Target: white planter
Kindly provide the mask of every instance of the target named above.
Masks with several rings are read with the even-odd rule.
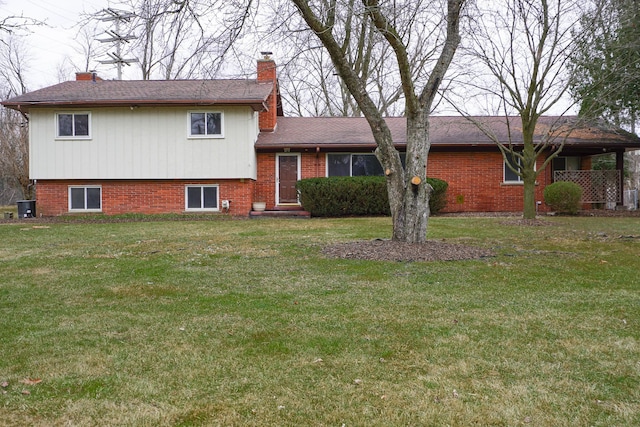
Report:
[[[266,208],[266,202],[253,202],[252,207],[253,207],[253,211],[264,211]]]

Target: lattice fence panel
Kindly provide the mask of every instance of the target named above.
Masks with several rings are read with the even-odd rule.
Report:
[[[581,186],[583,190],[582,203],[620,203],[622,200],[622,192],[620,186],[620,171],[616,170],[569,170],[565,171],[554,171],[554,181],[568,181],[573,182]]]

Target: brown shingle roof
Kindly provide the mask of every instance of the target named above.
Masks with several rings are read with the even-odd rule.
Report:
[[[276,131],[269,133],[261,133],[256,144],[256,149],[265,151],[284,148],[299,149],[314,149],[318,147],[323,150],[340,149],[374,149],[375,145],[371,131],[365,118],[329,117],[302,118],[298,117],[279,117]],[[433,147],[454,147],[495,146],[494,142],[481,131],[476,125],[466,118],[457,116],[432,116],[430,120],[430,139]],[[573,145],[584,147],[624,147],[640,149],[640,138],[620,129],[613,129],[590,124],[579,126],[572,130],[565,143],[566,148]],[[473,119],[481,122],[493,132],[501,142],[508,143],[509,133],[505,117],[474,117]],[[385,118],[392,133],[394,142],[399,149],[406,145],[406,119],[401,117]],[[573,117],[548,117],[540,118],[537,128],[538,139],[552,127],[569,126],[577,119]],[[510,117],[512,140],[514,144],[522,144],[521,126],[519,117]]]
[[[159,80],[137,81],[126,80],[68,81],[12,98],[3,102],[6,107],[28,111],[31,107],[44,106],[77,106],[81,107],[147,105],[159,106],[164,105],[247,105],[258,111],[263,110],[265,102],[273,87],[271,82],[264,83],[253,80],[222,80]]]

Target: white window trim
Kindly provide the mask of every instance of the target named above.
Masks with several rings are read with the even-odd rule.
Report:
[[[524,185],[524,183],[521,176],[518,175],[516,180],[507,180],[506,177],[506,173],[508,168],[506,160],[505,160],[503,156],[502,169],[503,167],[503,178],[502,185],[507,185],[505,186],[514,185]],[[534,166],[534,171],[538,170],[537,169],[537,160]]]
[[[54,121],[55,119],[55,140],[92,140],[92,116],[90,111],[59,111],[55,113]],[[88,115],[88,135],[74,136],[76,135],[64,136],[60,135],[59,125],[59,121],[58,116],[61,114],[82,115]]]
[[[218,184],[189,184],[185,186],[185,196],[184,200],[185,204],[185,211],[192,212],[220,212],[220,189]],[[193,187],[197,187],[201,188],[209,187],[216,187],[216,208],[188,208],[188,189]],[[201,189],[201,197],[203,195]]]
[[[188,139],[223,139],[224,137],[225,126],[224,121],[224,112],[216,110],[189,110],[187,113],[187,135]],[[220,114],[220,134],[211,134],[195,135],[191,133],[191,113],[202,113],[206,114],[209,113],[215,113]]]
[[[76,185],[68,187],[68,208],[69,212],[81,212],[85,213],[98,212],[102,212],[103,202],[103,194],[101,185]],[[72,209],[72,198],[71,193],[72,189],[85,189],[85,207],[86,205],[86,188],[96,188],[100,189],[100,209]]]
[[[514,173],[509,167],[507,163],[507,159],[505,159],[503,155],[502,157],[502,161],[503,177],[502,184],[509,185],[521,185],[523,184],[522,177],[518,175],[517,175],[515,180],[512,179],[508,180],[507,177],[507,171],[511,172],[509,173]],[[521,162],[519,158],[514,156],[514,160],[515,159],[519,162]],[[521,168],[520,164],[518,168]]]

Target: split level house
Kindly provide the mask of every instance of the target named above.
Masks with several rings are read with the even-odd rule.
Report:
[[[93,73],[78,73],[75,79],[6,100],[2,105],[22,112],[29,122],[30,142],[30,177],[36,184],[37,214],[43,216],[95,212],[104,214],[218,212],[241,216],[251,215],[253,202],[265,202],[268,211],[301,210],[296,189],[297,180],[312,177],[383,174],[374,153],[375,143],[365,118],[329,117],[284,117],[280,106],[275,62],[267,57],[257,61],[257,79],[144,81],[102,80]],[[445,180],[449,185],[446,212],[513,212],[522,210],[522,182],[505,163],[495,143],[471,121],[462,117],[431,117],[431,149],[428,162],[428,176]],[[568,134],[562,154],[538,178],[536,200],[543,201],[542,190],[565,172],[593,187],[593,177],[576,177],[575,173],[590,172],[592,155],[616,153],[618,169],[622,170],[622,153],[640,148],[640,139],[633,134],[592,125],[575,128]],[[476,117],[501,140],[506,142],[510,130],[518,146],[518,118],[512,118],[509,128],[504,117]],[[605,194],[584,202],[622,204],[621,173],[604,186]],[[400,153],[406,149],[405,120],[399,117],[387,120]],[[572,118],[543,117],[539,124],[538,135],[542,138],[553,124],[570,124]]]

